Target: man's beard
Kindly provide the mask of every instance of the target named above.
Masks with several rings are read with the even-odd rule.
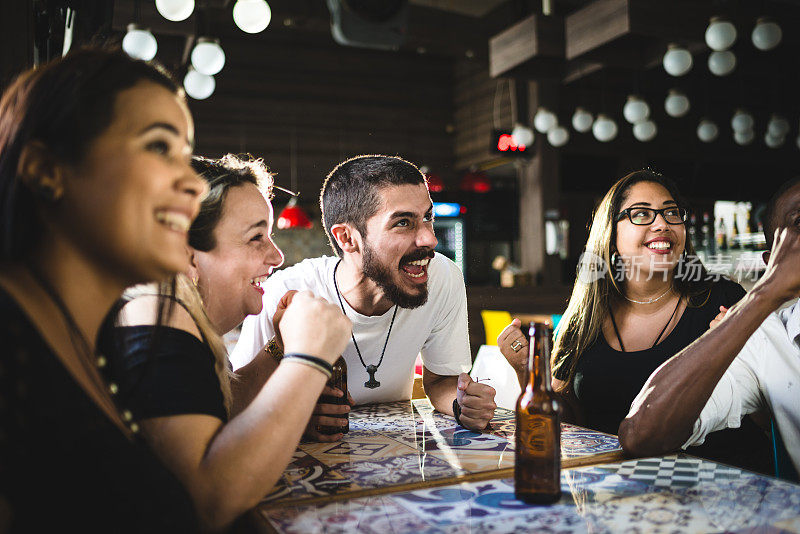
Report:
[[[392,272],[380,262],[374,253],[372,247],[365,241],[364,246],[363,265],[362,270],[364,275],[375,282],[381,289],[386,297],[393,303],[402,308],[409,309],[414,309],[426,303],[428,296],[427,284],[418,287],[420,293],[412,294],[405,292],[396,284],[392,280]],[[433,251],[428,249],[420,249],[403,257],[400,262],[401,265],[408,262],[433,257]]]

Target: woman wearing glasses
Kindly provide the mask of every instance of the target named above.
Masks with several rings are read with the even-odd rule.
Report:
[[[629,174],[616,182],[603,198],[595,214],[575,285],[556,337],[553,352],[553,386],[565,399],[570,412],[567,417],[584,426],[615,435],[631,403],[651,373],[661,364],[699,337],[721,311],[738,301],[745,293],[742,287],[726,279],[713,280],[696,256],[693,245],[687,238],[685,223],[687,212],[675,185],[669,180],[647,169]],[[746,456],[739,455],[739,444],[760,442],[764,447],[764,458],[769,459],[767,439],[749,420],[749,428],[738,430],[736,436],[715,436],[693,453],[742,465]],[[527,343],[516,320],[498,336],[498,346],[523,380]]]

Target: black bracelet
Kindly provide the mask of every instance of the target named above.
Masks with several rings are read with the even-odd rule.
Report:
[[[333,365],[320,358],[313,356],[305,354],[299,353],[287,353],[289,354],[284,354],[283,359],[288,359],[295,358],[304,360],[315,364],[325,369],[330,376],[333,372]]]
[[[463,427],[463,425],[460,420],[461,410],[460,404],[459,404],[457,399],[454,399],[453,404],[453,411],[455,420],[458,425]]]

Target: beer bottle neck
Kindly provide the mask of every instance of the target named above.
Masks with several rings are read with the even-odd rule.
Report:
[[[552,337],[549,328],[538,328],[530,340],[529,349],[528,369],[530,374],[529,381],[529,386],[534,389],[547,391],[551,390],[550,367],[551,341]]]

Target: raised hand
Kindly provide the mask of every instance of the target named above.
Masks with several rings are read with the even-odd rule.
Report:
[[[521,330],[521,321],[516,318],[498,335],[497,343],[501,352],[519,377],[524,376],[527,363],[528,351],[528,340]]]
[[[295,352],[320,357],[332,364],[339,358],[351,336],[352,325],[350,319],[343,315],[339,307],[321,298],[314,296],[310,291],[294,293],[280,320],[279,328],[286,354]]]
[[[783,228],[775,231],[775,236],[764,276],[759,281],[754,288],[763,291],[779,305],[784,302],[800,296],[800,232],[794,228]]]
[[[723,320],[727,313],[729,309],[724,306],[719,306],[720,312],[709,324],[709,328],[714,328]]]

